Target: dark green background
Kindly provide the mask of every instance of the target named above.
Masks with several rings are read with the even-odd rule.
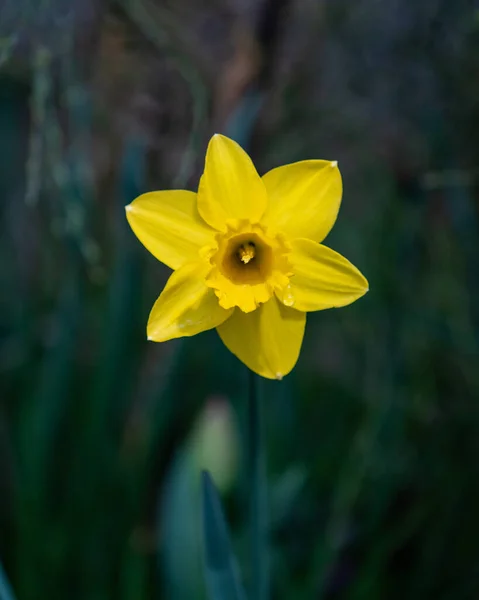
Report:
[[[123,205],[150,188],[196,187],[208,138],[219,129],[247,145],[261,173],[275,166],[307,158],[337,159],[344,179],[344,200],[338,221],[326,243],[349,258],[368,277],[371,292],[350,307],[310,315],[303,349],[295,371],[281,383],[265,382],[262,390],[267,442],[273,598],[291,600],[473,600],[479,597],[479,248],[478,225],[479,124],[479,13],[473,1],[336,0],[279,2],[224,1],[38,2],[0,2],[0,557],[18,600],[139,600],[157,598],[196,600],[204,597],[199,538],[199,472],[207,466],[219,482],[244,580],[248,583],[247,483],[243,464],[247,370],[224,349],[214,332],[161,345],[145,342],[147,316],[169,273],[136,241],[125,220]]]

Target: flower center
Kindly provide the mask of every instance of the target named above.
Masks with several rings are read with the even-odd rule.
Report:
[[[250,241],[240,245],[236,252],[236,254],[240,261],[245,264],[249,264],[248,263],[255,258],[256,252],[256,246],[254,242]]]
[[[215,245],[204,249],[204,254],[211,264],[212,269],[206,280],[207,285],[214,288],[221,306],[228,308],[236,306],[248,313],[270,299],[276,289],[286,286],[289,282],[290,271],[287,256],[289,248],[280,236],[272,234],[260,225],[242,221],[234,221],[229,223],[226,232],[217,235]]]
[[[265,282],[271,271],[272,261],[273,257],[271,248],[267,241],[254,232],[243,233],[234,235],[227,240],[225,246],[222,259],[218,261],[218,265],[223,275],[232,282],[236,284],[248,285],[252,285]]]

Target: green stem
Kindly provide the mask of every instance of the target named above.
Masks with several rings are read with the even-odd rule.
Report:
[[[261,410],[259,394],[259,379],[253,372],[249,371],[249,401],[248,408],[249,442],[248,451],[250,487],[251,553],[251,600],[268,600],[268,551],[266,505],[266,489],[265,466],[262,438]]]

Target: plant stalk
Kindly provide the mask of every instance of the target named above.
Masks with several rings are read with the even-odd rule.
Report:
[[[251,553],[251,600],[267,600],[269,595],[268,558],[268,529],[267,525],[265,459],[262,438],[261,401],[259,390],[259,377],[249,370],[248,411],[249,441],[248,448],[248,454],[250,485],[249,493],[250,501]]]

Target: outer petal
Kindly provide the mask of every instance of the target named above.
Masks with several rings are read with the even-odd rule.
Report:
[[[234,354],[249,368],[261,376],[272,379],[280,379],[291,371],[297,361],[301,347],[305,326],[306,314],[284,306],[274,297],[251,313],[245,313],[237,308],[234,313],[228,320],[218,327],[218,332],[222,340],[229,350]]]
[[[268,194],[268,208],[263,220],[265,224],[283,232],[291,238],[305,237],[320,242],[325,238],[334,225],[340,206],[342,194],[342,182],[340,173],[336,162],[320,160],[307,160],[276,168],[266,173],[263,178]]]
[[[364,295],[369,289],[367,281],[357,268],[341,255],[327,247],[306,239],[297,239],[292,242],[292,250],[289,257],[294,275],[290,278],[290,286],[277,294],[280,300],[289,306],[293,306],[299,310],[306,311],[313,311],[348,305]]]
[[[213,328],[221,324],[232,314],[233,310],[226,310],[219,306],[218,300],[212,289],[207,287],[204,280],[206,268],[204,264],[196,262],[186,264],[171,275],[163,291],[152,308],[149,318],[147,329],[148,339],[159,342],[184,336],[188,337]]]
[[[197,260],[199,248],[211,242],[214,232],[201,218],[197,210],[196,194],[192,192],[183,190],[154,191],[141,195],[125,208],[128,221],[135,234],[142,243],[156,258],[170,267],[176,269],[186,262]]]
[[[264,185],[247,153],[234,141],[220,134],[215,134],[208,145],[205,164],[205,169],[200,181],[198,196],[198,209],[200,214],[207,223],[219,230],[223,230],[227,219],[246,219],[252,222],[258,222],[262,216],[267,206],[267,195]]]

